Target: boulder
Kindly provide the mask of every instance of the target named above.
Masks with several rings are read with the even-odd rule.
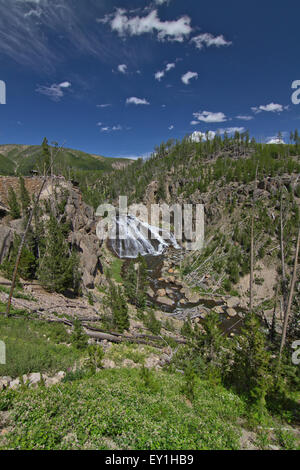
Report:
[[[7,376],[5,376],[0,378],[0,391],[1,391],[9,386],[9,385],[12,380],[12,378]]]
[[[160,364],[161,360],[160,357],[153,355],[152,355],[147,358],[146,357],[145,363],[145,367],[149,369],[155,368],[158,369],[160,368]]]
[[[21,382],[19,378],[17,378],[13,380],[9,383],[9,389],[17,389],[21,384]]]
[[[227,299],[226,303],[229,308],[234,308],[238,306],[239,306],[240,302],[240,299],[237,297],[232,297],[228,299]]]
[[[134,361],[129,359],[125,359],[122,364],[123,367],[126,368],[137,368],[138,366]]]
[[[218,306],[214,308],[214,311],[218,314],[223,314],[224,312],[223,308],[222,306]]]
[[[114,361],[106,358],[102,361],[103,367],[103,368],[108,369],[112,369],[116,368],[116,365]]]
[[[41,382],[41,378],[42,378],[40,373],[32,373],[27,376],[28,377],[27,379],[29,383],[29,387],[31,387],[35,386]]]
[[[157,299],[157,303],[158,302],[164,305],[168,306],[172,306],[174,305],[174,301],[167,297],[158,297]]]
[[[97,275],[98,271],[102,272],[102,268],[100,260],[100,242],[96,235],[90,234],[89,235],[83,232],[74,232],[69,235],[69,240],[72,245],[76,247],[80,254],[80,264],[82,272],[82,282],[84,286],[89,289],[93,289],[95,284],[95,279]]]
[[[198,303],[200,301],[200,297],[197,293],[191,292],[190,292],[186,295],[188,302],[193,303]]]
[[[159,289],[157,292],[157,296],[160,297],[165,297],[166,295],[166,290],[164,289]]]
[[[235,310],[232,308],[227,308],[227,310],[226,311],[229,317],[235,317],[237,314],[236,310]]]

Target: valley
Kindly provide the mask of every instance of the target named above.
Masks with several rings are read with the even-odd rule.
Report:
[[[83,449],[145,448],[238,449],[296,448],[299,440],[299,369],[289,361],[293,343],[299,336],[299,281],[297,262],[297,234],[299,229],[300,179],[299,144],[265,146],[237,135],[229,139],[196,143],[189,140],[163,143],[147,161],[138,160],[122,167],[109,167],[89,177],[88,170],[83,180],[64,175],[53,164],[53,176],[4,175],[0,177],[1,220],[0,227],[1,276],[0,281],[0,337],[7,345],[7,364],[0,367],[0,448],[39,449]],[[96,225],[106,218],[95,215],[97,207],[107,201],[117,207],[119,195],[127,196],[130,204],[141,203],[148,208],[153,204],[203,204],[205,213],[205,242],[202,250],[185,250],[186,240],[177,241],[174,233],[165,231],[163,217],[159,228],[132,216],[116,218],[117,232],[125,229],[126,239],[99,240]],[[8,317],[7,306],[18,249],[31,211],[33,216],[18,267],[17,281]],[[55,413],[36,415],[52,400],[59,402]],[[36,167],[41,168],[50,151],[44,142]],[[72,417],[79,405],[83,420],[72,429]],[[283,330],[288,298],[290,303],[288,328],[284,337]],[[204,432],[205,419],[213,421]],[[133,412],[132,403],[140,404]],[[29,402],[36,403],[26,411]],[[99,399],[104,403],[95,408]],[[6,147],[2,153],[13,151]]]

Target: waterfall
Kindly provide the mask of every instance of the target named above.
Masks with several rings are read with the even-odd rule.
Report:
[[[116,236],[110,238],[110,245],[114,252],[121,258],[137,258],[140,253],[143,256],[151,254],[150,255],[156,256],[161,255],[170,245],[177,249],[181,248],[172,234],[163,229],[158,228],[140,220],[133,216],[127,215],[129,216],[120,216],[114,219],[116,230]]]

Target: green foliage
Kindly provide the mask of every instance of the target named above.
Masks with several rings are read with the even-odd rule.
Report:
[[[11,186],[9,186],[8,191],[8,205],[12,219],[19,219],[21,216],[21,211],[20,207],[16,194],[14,190]]]
[[[239,432],[237,428],[237,420],[243,416],[245,407],[242,401],[235,395],[220,387],[209,388],[206,383],[200,381],[196,389],[192,409],[182,395],[183,378],[181,374],[159,373],[149,372],[156,384],[153,390],[148,376],[143,378],[138,370],[121,369],[119,370],[104,370],[93,376],[87,376],[75,381],[64,383],[45,389],[18,391],[12,396],[6,399],[6,392],[1,394],[0,403],[9,408],[13,429],[6,434],[4,440],[0,435],[0,448],[45,450],[72,449],[108,449],[112,448],[136,450],[239,449]]]
[[[100,369],[103,367],[102,362],[104,358],[104,352],[102,347],[97,345],[89,345],[88,348],[88,357],[87,361],[86,366],[92,373],[96,373],[96,369]]]
[[[193,326],[192,328],[192,323],[190,319],[190,317],[188,317],[185,321],[180,331],[182,336],[189,338],[193,337],[194,333]]]
[[[249,315],[246,320],[242,333],[237,339],[235,344],[234,351],[235,356],[233,369],[229,375],[230,381],[240,393],[243,393],[249,397],[250,401],[256,404],[262,409],[266,406],[266,396],[272,385],[272,378],[270,366],[270,354],[266,349],[266,339],[264,334],[261,330],[259,322],[254,315]]]
[[[123,289],[119,286],[117,286],[110,281],[109,285],[109,289],[105,299],[105,304],[109,309],[112,315],[112,322],[114,327],[118,329],[118,331],[123,332],[130,328],[130,322],[129,318],[127,301],[126,300]]]
[[[40,259],[37,274],[42,286],[50,292],[63,292],[69,288],[74,289],[76,292],[78,290],[79,272],[79,260],[77,255],[74,251],[70,253],[69,248],[65,239],[62,229],[53,215],[51,215],[47,227],[47,235],[45,243],[45,251],[43,255]]]
[[[12,317],[8,319],[0,315],[0,322],[1,340],[5,342],[6,348],[7,361],[6,365],[0,365],[0,376],[8,376],[15,377],[34,372],[46,372],[50,373],[66,369],[72,366],[76,360],[80,357],[78,352],[73,348],[69,348],[64,343],[71,341],[63,324],[50,324],[30,319],[14,318]]]
[[[19,178],[20,194],[20,198],[22,210],[22,215],[24,216],[28,215],[28,210],[30,206],[30,202],[31,203],[29,194],[26,188],[25,181],[23,177],[22,176]]]
[[[157,393],[159,389],[159,384],[154,375],[153,371],[143,365],[141,369],[140,370],[140,376],[142,384],[142,390],[145,389],[151,393]]]
[[[36,269],[36,260],[34,255],[26,244],[23,248],[18,269],[18,278],[20,277],[26,280],[30,280],[35,277]],[[3,273],[8,279],[12,279],[19,248],[21,242],[20,237],[16,235],[14,241],[13,246],[9,254],[5,259],[0,267],[0,269]]]
[[[162,325],[160,321],[156,318],[155,313],[151,308],[144,316],[143,320],[145,327],[149,329],[154,335],[158,335],[160,334]]]
[[[131,260],[129,264],[126,272],[124,276],[124,284],[125,292],[130,303],[134,305],[139,309],[143,310],[146,306],[147,294],[147,288],[148,284],[147,279],[147,264],[144,258],[140,254],[136,261]],[[137,266],[137,268],[134,267]]]
[[[195,397],[196,377],[197,377],[194,369],[192,365],[189,363],[186,367],[184,371],[184,384],[182,390],[184,394],[190,401],[194,401]]]
[[[74,326],[73,331],[71,338],[72,343],[75,348],[79,350],[83,350],[87,348],[88,342],[88,336],[85,334],[80,321],[77,318],[74,322]]]

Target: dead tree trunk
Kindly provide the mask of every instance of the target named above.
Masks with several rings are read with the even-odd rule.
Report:
[[[16,281],[19,265],[21,259],[22,253],[26,240],[32,221],[34,213],[35,207],[38,207],[39,200],[47,180],[47,178],[49,171],[49,167],[46,172],[46,169],[45,169],[43,181],[36,200],[35,201],[31,210],[29,218],[20,244],[13,273],[11,287],[8,300],[6,311],[6,317],[9,317],[10,313],[11,303],[15,287]],[[62,150],[64,143],[57,151],[55,157]]]
[[[252,314],[253,308],[253,295],[254,273],[254,215],[252,211],[251,224],[251,245],[250,264],[250,311]]]
[[[282,285],[283,303],[283,307],[284,311],[286,310],[287,298],[287,283],[286,274],[285,261],[284,246],[284,242],[283,215],[283,194],[281,189],[280,215],[280,244],[281,256],[282,278]]]
[[[257,164],[256,170],[254,186],[253,191],[252,205],[251,226],[251,242],[250,263],[250,299],[249,306],[250,312],[251,314],[253,310],[254,290],[254,265],[255,261],[254,250],[254,219],[255,197],[255,191],[257,188],[258,169],[258,165]]]
[[[35,205],[38,205],[40,197],[45,185],[47,179],[47,175],[45,175],[43,179],[43,183],[42,184],[36,200],[32,208],[21,242],[19,248],[14,269],[13,273],[11,286],[7,305],[6,312],[6,317],[9,317],[10,313],[11,303],[16,282],[17,274],[22,253],[26,240],[32,221],[34,213],[35,207]]]
[[[297,276],[298,258],[299,254],[300,234],[300,227],[299,225],[298,232],[298,233],[296,245],[296,250],[295,257],[293,274],[290,289],[288,302],[287,307],[285,313],[284,323],[283,328],[281,340],[280,351],[279,362],[281,359],[283,350],[285,346],[286,340],[287,327],[288,325],[290,313],[291,308],[294,294],[294,289],[296,281]]]

